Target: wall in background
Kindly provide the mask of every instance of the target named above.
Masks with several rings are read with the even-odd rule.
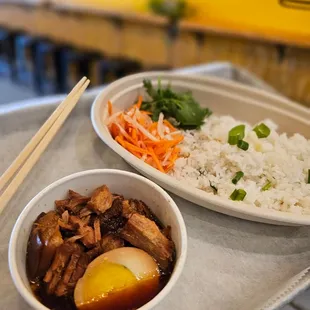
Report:
[[[309,41],[310,37],[310,10],[306,9],[307,5],[302,6],[298,9],[281,5],[280,1],[286,3],[286,5],[290,5],[290,0],[252,0],[248,1],[240,0],[187,0],[192,7],[196,14],[187,20],[202,26],[213,27],[217,29],[228,29],[234,32],[246,32],[250,35],[253,34],[264,37],[266,34],[280,39],[303,41]],[[62,0],[62,2],[81,4],[94,7],[128,11],[145,13],[149,11],[148,6],[148,0],[124,0],[120,1],[110,0]],[[300,0],[308,4],[309,9],[310,9],[310,1],[306,0]]]
[[[196,9],[197,16],[192,18],[193,21],[203,24],[219,27],[228,27],[234,30],[244,30],[263,34],[268,33],[277,36],[284,36],[288,39],[295,36],[304,37],[310,37],[310,11],[285,7],[279,4],[279,0],[252,0],[248,1],[240,0],[188,0]]]
[[[6,4],[0,6],[0,25],[14,33],[22,30],[35,37],[47,39],[55,43],[97,53],[104,57],[116,59],[126,59],[136,61],[144,68],[174,68],[214,61],[228,61],[239,65],[255,73],[285,95],[310,107],[310,78],[309,74],[310,60],[310,26],[304,16],[310,16],[310,11],[295,10],[282,7],[274,0],[250,0],[251,4],[243,4],[241,0],[210,0],[200,1],[188,0],[194,5],[201,5],[201,13],[197,8],[196,25],[200,18],[206,20],[202,30],[192,22],[181,23],[179,35],[175,37],[169,36],[166,20],[162,18],[145,18],[147,11],[147,0],[122,0],[121,4],[115,1],[101,0],[85,0],[80,11],[82,0],[57,0],[60,6],[40,6],[34,7]],[[107,9],[117,12],[133,12],[146,14],[142,18],[136,14],[110,14]],[[101,14],[86,9],[91,6],[103,9]],[[70,3],[75,5],[61,8],[61,4],[65,5]],[[278,31],[282,37],[269,34]],[[204,17],[202,10],[207,10],[209,15]],[[287,17],[279,12],[291,12]],[[273,10],[267,5],[273,2]],[[271,28],[272,18],[276,21]],[[222,11],[217,5],[221,3]],[[213,26],[206,24],[212,21]],[[214,27],[216,22],[221,26]],[[259,1],[267,6],[259,5]],[[233,31],[233,27],[240,29]],[[288,38],[289,33],[293,38]]]

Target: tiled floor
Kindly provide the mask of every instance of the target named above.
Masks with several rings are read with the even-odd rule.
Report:
[[[24,100],[33,98],[37,96],[34,91],[29,90],[27,87],[12,84],[8,79],[2,78],[0,76],[0,104],[8,103],[16,101]],[[310,291],[307,291],[296,298],[291,304],[284,307],[280,310],[310,310]]]

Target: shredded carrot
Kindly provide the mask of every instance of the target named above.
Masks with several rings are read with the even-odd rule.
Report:
[[[163,115],[162,114],[158,122],[154,122],[149,115],[152,113],[140,110],[143,100],[140,95],[136,103],[130,109],[120,112],[109,117],[107,124],[113,138],[125,149],[148,164],[162,172],[167,173],[173,169],[176,161],[179,157],[180,150],[177,146],[184,138],[181,131],[179,131],[168,121],[162,119]],[[108,101],[109,114],[112,113],[112,105],[110,101]]]
[[[154,161],[159,171],[160,170],[161,172],[165,172],[158,158],[154,152],[154,150],[153,149],[149,149],[149,150]]]
[[[171,159],[171,163],[173,163],[174,165],[174,163],[178,157],[178,152],[177,152],[174,154],[173,155]]]
[[[166,168],[166,171],[170,171],[173,167],[174,166],[174,162],[170,163]]]
[[[157,129],[158,124],[159,123],[155,122],[153,123],[149,126],[148,130],[151,132]]]
[[[112,123],[110,129],[111,134],[113,138],[117,137],[120,133],[120,129],[118,127],[115,123]]]
[[[133,140],[137,141],[137,131],[134,127],[132,130],[132,134],[131,132]]]
[[[138,99],[138,101],[136,105],[137,109],[140,109],[142,104],[143,99],[142,96],[139,96]]]
[[[113,109],[111,101],[109,99],[108,104],[108,111],[110,117],[113,113]]]
[[[171,165],[166,168],[165,169],[165,173],[169,173],[173,168],[173,165]]]
[[[124,141],[122,137],[123,136],[117,136],[115,139],[117,142],[123,146],[124,146]]]
[[[155,147],[158,146],[165,146],[167,148],[174,146],[180,143],[184,138],[182,136],[182,140],[181,138],[170,140],[153,141],[145,141],[145,143],[146,145]]]
[[[147,111],[140,111],[141,114],[149,115],[153,114],[151,112]]]
[[[147,150],[145,150],[141,148],[137,147],[134,145],[128,142],[124,141],[123,140],[123,144],[125,145],[125,148],[133,151],[138,153],[145,154],[149,154],[151,153]]]
[[[172,131],[176,131],[177,130],[169,121],[165,120],[163,121],[166,126]]]
[[[130,151],[127,147],[126,149],[129,151],[131,152],[129,153],[131,153],[137,157],[140,158],[142,158],[141,154],[138,153],[134,151]]]

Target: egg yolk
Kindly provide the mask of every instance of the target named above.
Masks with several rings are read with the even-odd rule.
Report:
[[[160,287],[159,283],[160,275],[157,264],[150,255],[140,249],[125,247],[108,252],[100,256],[90,263],[84,275],[77,283],[74,293],[75,304],[79,310],[124,310],[137,309],[149,301],[159,293]]]
[[[105,262],[96,266],[91,270],[85,274],[84,279],[84,288],[88,288],[83,290],[83,296],[84,300],[92,301],[103,297],[107,295],[112,292],[129,287],[134,285],[138,282],[134,274],[128,269],[125,266],[109,262]]]

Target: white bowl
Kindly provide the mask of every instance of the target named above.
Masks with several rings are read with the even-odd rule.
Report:
[[[170,279],[162,291],[148,303],[139,309],[148,310],[153,308],[163,299],[167,296],[172,288],[176,283],[183,269],[186,257],[187,249],[187,236],[185,224],[181,214],[177,206],[169,195],[157,185],[143,177],[129,172],[118,170],[110,170],[91,170],[77,173],[63,178],[51,184],[34,197],[23,210],[16,223],[12,232],[9,247],[9,267],[12,278],[17,289],[27,303],[35,309],[44,310],[49,309],[41,304],[32,293],[26,273],[26,254],[28,238],[34,221],[41,212],[49,211],[54,209],[54,201],[58,199],[62,199],[66,197],[68,189],[72,189],[84,195],[91,193],[94,189],[101,185],[106,184],[113,192],[121,194],[129,198],[135,198],[144,201],[165,225],[170,225],[172,229],[172,238],[175,243],[176,249],[176,264]]]
[[[143,79],[149,79],[155,84],[160,76],[163,86],[170,84],[175,91],[192,91],[194,98],[204,107],[208,107],[215,113],[221,115],[230,115],[238,119],[254,124],[266,118],[270,118],[278,124],[280,132],[285,132],[289,134],[300,133],[310,140],[310,110],[305,108],[301,109],[299,105],[281,97],[263,91],[255,90],[251,87],[239,86],[235,83],[225,81],[211,77],[189,76],[172,73],[156,72],[146,72],[123,78],[109,85],[100,93],[93,104],[91,113],[92,123],[97,135],[112,149],[131,165],[144,175],[166,189],[183,198],[209,209],[229,215],[252,221],[281,225],[310,225],[310,215],[302,215],[237,204],[228,199],[210,194],[176,180],[172,177],[157,170],[133,155],[116,142],[112,137],[104,121],[108,118],[107,101],[111,100],[115,111],[125,109],[132,105],[139,95],[146,95],[143,86]]]

